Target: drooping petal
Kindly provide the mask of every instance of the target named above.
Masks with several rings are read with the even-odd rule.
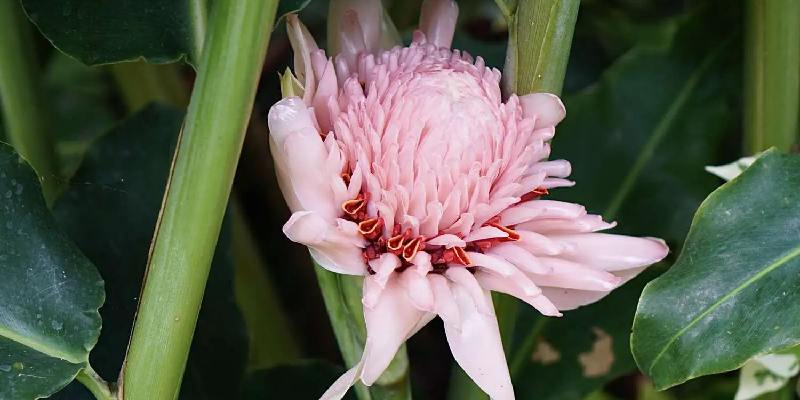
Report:
[[[662,240],[653,238],[643,238],[601,233],[588,233],[584,234],[562,235],[552,235],[550,239],[567,244],[569,249],[563,256],[567,259],[607,271],[615,271],[646,266],[659,261],[667,255],[669,249]]]
[[[622,279],[610,273],[600,270],[593,269],[576,263],[558,258],[544,257],[539,257],[540,261],[545,265],[551,267],[551,272],[546,274],[528,274],[536,285],[540,286],[544,286],[585,290],[609,291],[617,287],[622,281]]]
[[[488,315],[480,311],[468,289],[454,283],[449,285],[452,295],[452,300],[458,308],[460,319],[456,324],[445,319],[444,327],[447,339],[455,360],[477,385],[494,400],[514,400],[514,394],[505,357],[503,350],[496,318],[493,314]],[[484,294],[485,301],[491,306],[492,302],[490,294],[487,290]]]
[[[368,386],[375,382],[394,357],[397,351],[410,335],[414,333],[418,323],[426,314],[415,307],[406,294],[405,290],[399,283],[397,278],[393,277],[387,283],[377,303],[372,308],[364,307],[364,314],[367,331],[367,339],[364,351],[365,356],[361,379],[364,384]],[[366,276],[365,280],[374,279]]]
[[[557,125],[566,115],[566,111],[564,106],[558,96],[548,93],[532,93],[519,97],[520,104],[526,117],[532,118],[536,118],[535,129]]]
[[[484,288],[493,291],[504,293],[519,298],[532,306],[544,315],[551,316],[561,316],[559,309],[544,292],[542,288],[538,293],[532,294],[526,294],[517,281],[511,278],[507,278],[480,271],[474,275]]]
[[[284,234],[291,240],[308,246],[312,255],[317,263],[328,270],[339,273],[353,275],[364,275],[367,269],[362,256],[363,238],[351,229],[346,228],[349,221],[343,221],[338,226],[312,211],[299,211],[294,213],[283,227]]]
[[[334,179],[341,179],[338,171],[330,170],[327,164],[328,153],[318,131],[313,124],[313,118],[303,101],[296,97],[282,99],[270,109],[268,118],[271,142],[271,148],[281,188],[292,211],[304,210],[317,212],[332,221],[340,213],[331,184]]]
[[[456,23],[458,16],[458,7],[454,0],[425,0],[422,5],[419,25],[420,29],[425,35],[428,41],[438,47],[450,48],[454,34]]]

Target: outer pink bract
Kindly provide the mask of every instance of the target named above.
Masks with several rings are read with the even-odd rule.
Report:
[[[322,397],[338,400],[357,379],[370,386],[386,368],[402,343],[437,315],[442,319],[455,360],[493,400],[514,398],[489,291],[505,292],[526,302],[547,316],[561,316],[560,311],[594,302],[667,254],[668,248],[658,239],[594,233],[614,226],[579,205],[545,199],[549,190],[569,185],[570,164],[565,160],[547,161],[556,125],[566,113],[557,96],[541,93],[501,98],[499,70],[487,68],[482,60],[450,48],[458,9],[451,1],[425,1],[420,28],[410,46],[380,50],[380,34],[373,33],[381,21],[360,21],[360,15],[383,15],[373,10],[344,10],[340,27],[340,54],[329,60],[294,16],[288,20],[302,97],[286,97],[269,110],[270,142],[282,191],[293,213],[283,230],[290,239],[308,246],[317,263],[334,272],[365,276],[363,301],[368,336],[361,362],[345,374]]]

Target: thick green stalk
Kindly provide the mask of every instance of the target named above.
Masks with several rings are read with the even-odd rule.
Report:
[[[517,7],[508,18],[509,32],[509,40],[505,70],[506,89],[514,93],[523,94],[534,92],[545,92],[560,94],[562,89],[580,0],[519,0]]]
[[[182,80],[180,74],[180,64],[153,65],[142,61],[112,64],[110,68],[127,107],[131,111],[136,111],[150,102],[155,101],[176,106],[186,106],[189,100],[187,95],[188,91],[187,85]]]
[[[800,0],[746,0],[746,11],[744,123],[744,151],[748,156],[774,146],[786,152],[798,139],[798,107],[800,103],[800,25]]]
[[[218,237],[261,70],[277,7],[276,0],[215,1],[210,17],[208,32],[199,65],[197,78],[175,158],[154,240],[137,316],[121,380],[125,400],[171,400],[177,397],[216,242]]]
[[[509,23],[509,38],[504,71],[504,84],[506,93],[515,93],[521,95],[534,92],[561,94],[580,0],[521,0],[517,1],[495,0]],[[504,347],[508,360],[515,360],[518,356],[512,353],[514,332],[519,304],[517,300],[507,295],[493,294],[493,300]],[[485,399],[486,397],[474,383],[463,377],[463,372],[456,370],[452,375],[449,398],[454,399]]]
[[[41,84],[40,69],[36,61],[31,34],[31,26],[24,14],[18,1],[0,1],[0,97],[7,136],[12,145],[32,166],[40,177],[45,198],[50,204],[57,194],[60,183],[59,165],[49,125],[50,120],[48,109]]]

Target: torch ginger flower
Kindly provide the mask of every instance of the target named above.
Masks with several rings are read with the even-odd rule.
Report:
[[[345,10],[339,29],[341,52],[329,59],[293,15],[287,24],[295,55],[296,81],[290,73],[288,79],[302,97],[288,97],[275,104],[269,112],[270,143],[282,191],[293,214],[283,229],[289,239],[307,246],[318,264],[333,272],[364,276],[362,301],[368,336],[361,361],[332,385],[322,398],[339,399],[358,380],[371,386],[389,364],[400,346],[434,317],[440,316],[455,360],[482,390],[497,400],[515,398],[489,291],[506,293],[523,300],[548,317],[596,301],[669,252],[662,240],[596,233],[614,226],[576,204],[546,199],[552,189],[569,186],[570,163],[563,160],[547,161],[556,124],[565,117],[565,108],[557,96],[541,92],[502,99],[500,88],[501,73],[466,53],[450,49],[458,9],[452,1],[433,0],[424,3],[420,27],[409,46],[380,50],[380,13],[373,10]]]

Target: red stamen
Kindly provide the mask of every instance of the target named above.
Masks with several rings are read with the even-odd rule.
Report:
[[[550,194],[547,188],[541,187],[537,187],[536,189],[521,196],[520,202],[524,202],[536,199],[542,196]]]
[[[402,252],[402,256],[406,261],[410,262],[416,255],[424,243],[425,238],[420,236],[408,242],[404,247]]]
[[[393,236],[386,241],[386,247],[388,251],[396,255],[400,255],[403,251],[403,247],[405,239],[403,235],[398,234]]]
[[[508,238],[502,238],[499,240],[504,241],[516,241],[520,240],[520,235],[514,230],[510,228],[496,223],[493,223],[489,225],[492,226],[508,234]]]
[[[343,181],[346,186],[349,186],[351,179],[351,174],[347,172],[344,172],[340,174],[340,175]]]
[[[366,205],[366,201],[363,195],[361,193],[354,199],[343,202],[341,207],[344,212],[351,217],[355,217],[364,209]]]
[[[358,224],[358,231],[366,238],[370,240],[374,240],[381,236],[384,222],[382,218],[370,218],[363,221]]]
[[[467,266],[471,265],[471,261],[466,253],[465,249],[461,247],[453,247],[455,248],[446,249],[442,255],[443,261],[447,263],[453,263],[462,265]]]

